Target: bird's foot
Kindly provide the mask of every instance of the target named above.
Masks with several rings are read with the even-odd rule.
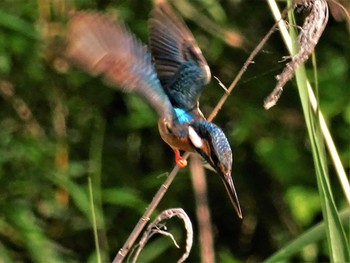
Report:
[[[183,159],[180,154],[180,151],[178,149],[174,149],[175,157],[175,161],[177,165],[181,168],[183,168],[187,166],[187,160]]]

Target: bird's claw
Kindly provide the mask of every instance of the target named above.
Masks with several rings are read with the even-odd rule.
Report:
[[[182,158],[178,149],[174,149],[175,157],[175,161],[177,165],[181,168],[183,168],[187,166],[187,160],[186,160]]]
[[[176,160],[176,164],[181,168],[183,168],[187,166],[187,160],[180,158],[182,159]]]

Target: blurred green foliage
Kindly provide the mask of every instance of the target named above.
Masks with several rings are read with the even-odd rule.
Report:
[[[0,2],[0,145],[0,262],[92,262],[96,259],[88,189],[88,175],[92,178],[100,248],[105,260],[113,258],[126,239],[144,210],[174,164],[172,151],[159,137],[157,129],[157,116],[143,100],[131,94],[123,94],[108,88],[106,83],[68,66],[64,58],[64,44],[61,38],[67,14],[63,11],[74,5],[69,1],[17,1],[5,0]],[[269,111],[263,109],[262,102],[275,85],[275,76],[281,72],[285,63],[280,61],[287,53],[279,34],[275,33],[255,59],[214,121],[223,128],[231,144],[235,159],[233,173],[244,216],[243,222],[237,219],[220,181],[208,170],[209,198],[215,237],[216,258],[221,262],[259,262],[321,220],[322,216],[311,152],[302,111],[294,81],[288,84],[277,106]],[[186,20],[197,40],[215,76],[228,86],[250,53],[274,22],[266,3],[262,1],[186,1],[219,27],[234,30],[244,39],[241,47],[233,47],[222,41],[222,36],[210,34],[200,26],[201,21],[195,18]],[[320,103],[347,172],[349,172],[350,97],[349,80],[350,37],[345,22],[339,23],[331,18],[316,50]],[[104,10],[120,17],[143,42],[147,42],[147,17],[152,8],[152,1],[140,1],[78,0],[74,7]],[[188,168],[180,172],[158,208],[182,207],[189,215],[195,227],[195,241],[189,262],[199,262],[199,248],[192,188]],[[176,261],[182,253],[165,237],[154,239],[141,255],[144,261],[153,262]],[[207,116],[224,92],[214,78],[202,94],[201,107]],[[305,252],[294,257],[298,261],[328,261],[326,245],[321,242],[314,245],[314,253]],[[329,160],[330,179],[338,209],[348,207],[332,165]],[[168,224],[176,239],[183,240],[184,234],[180,225]]]

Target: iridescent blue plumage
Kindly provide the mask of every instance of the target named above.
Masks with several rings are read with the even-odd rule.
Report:
[[[67,33],[67,56],[74,62],[92,74],[100,74],[105,78],[116,88],[121,88],[125,91],[133,91],[143,96],[157,112],[159,116],[158,126],[161,137],[175,152],[176,163],[183,168],[187,162],[180,157],[179,150],[199,153],[218,173],[223,180],[231,201],[241,219],[242,215],[231,175],[232,155],[230,146],[225,135],[219,127],[205,119],[199,108],[198,100],[203,87],[210,81],[211,73],[206,61],[193,36],[183,21],[177,17],[165,2],[157,4],[151,15],[150,24],[150,41],[151,55],[138,39],[131,34],[122,23],[116,22],[104,15],[92,12],[77,12],[70,21]],[[152,55],[154,60],[154,65],[152,61]]]
[[[174,107],[174,109],[176,117],[176,121],[180,123],[189,123],[194,121],[194,116],[187,111],[182,108],[178,108]]]
[[[233,159],[232,152],[228,141],[225,135],[221,129],[213,123],[206,121],[200,121],[189,124],[196,132],[200,137],[205,138],[208,145],[209,151],[205,153],[205,147],[196,149],[199,154],[218,172],[223,181],[226,188],[228,194],[233,205],[239,216],[242,217],[242,215],[237,195],[231,175],[231,170]]]

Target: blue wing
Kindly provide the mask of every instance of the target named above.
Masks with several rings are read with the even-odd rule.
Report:
[[[174,107],[178,107],[187,110],[191,110],[197,107],[199,97],[204,85],[210,81],[211,73],[206,61],[193,36],[183,21],[173,13],[169,5],[165,3],[161,3],[156,6],[151,15],[150,24],[150,48],[155,61],[155,65],[158,75],[163,87]]]
[[[152,62],[151,56],[145,47],[127,30],[123,24],[114,21],[105,15],[99,13],[89,12],[77,12],[71,19],[68,26],[67,37],[67,54],[68,58],[90,73],[96,75],[101,75],[111,82],[115,88],[122,88],[126,91],[134,91],[144,97],[157,112],[160,117],[167,119],[171,122],[173,115],[172,106],[159,81]]]

